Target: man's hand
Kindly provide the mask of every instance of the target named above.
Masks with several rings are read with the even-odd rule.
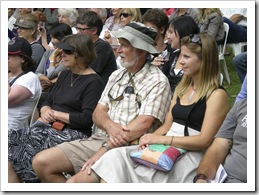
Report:
[[[87,170],[87,174],[90,175],[91,173],[91,167],[100,157],[101,159],[101,156],[107,152],[107,149],[105,147],[101,147],[88,161],[84,164],[81,170],[84,171],[82,170]]]
[[[118,147],[126,144],[130,141],[129,138],[128,133],[131,131],[125,126],[121,125],[117,123],[113,123],[110,127],[108,131],[110,142],[111,140],[112,145],[115,145],[113,146]]]

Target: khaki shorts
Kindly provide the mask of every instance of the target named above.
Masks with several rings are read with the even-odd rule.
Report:
[[[73,141],[69,142],[65,142],[61,144],[57,145],[65,154],[73,166],[75,173],[79,172],[86,161],[92,157],[95,153],[101,146],[104,141],[108,139],[107,137],[97,137],[99,138],[89,137],[91,138],[87,138]]]

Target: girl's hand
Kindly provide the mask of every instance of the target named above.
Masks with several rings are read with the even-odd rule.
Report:
[[[160,67],[165,64],[163,63],[165,62],[163,58],[160,56],[158,57],[157,57],[150,63],[159,67]]]
[[[148,133],[148,134],[143,135],[140,139],[139,144],[139,148],[142,149],[143,149],[149,146],[150,144],[155,143],[156,143],[155,141],[156,135]]]

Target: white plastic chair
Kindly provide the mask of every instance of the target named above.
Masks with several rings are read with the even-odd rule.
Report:
[[[238,43],[228,43],[227,46],[232,48],[233,50],[233,52],[235,56],[245,51],[245,46],[247,46],[247,42],[240,42]]]
[[[220,73],[219,82],[220,85],[222,85],[223,81],[223,75],[224,74]]]
[[[220,64],[222,60],[223,62],[223,68],[228,84],[230,84],[230,79],[226,63],[224,55],[224,53],[226,46],[227,39],[229,30],[229,25],[226,23],[224,23],[225,37],[223,45],[220,45],[219,48],[219,62]]]
[[[42,91],[40,88],[39,92],[40,90],[39,95],[37,101],[35,103],[34,108],[29,120],[29,124],[30,126],[36,121],[35,116],[35,114],[37,110],[38,103],[40,99]]]

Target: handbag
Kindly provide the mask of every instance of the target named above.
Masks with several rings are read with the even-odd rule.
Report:
[[[52,125],[52,128],[58,131],[62,131],[64,129],[66,124],[64,123],[59,121],[55,121]]]
[[[130,154],[130,157],[136,162],[161,171],[170,171],[175,163],[176,163],[177,159],[184,155],[186,152],[186,150],[167,145],[159,144],[152,144],[147,147],[146,148]]]

